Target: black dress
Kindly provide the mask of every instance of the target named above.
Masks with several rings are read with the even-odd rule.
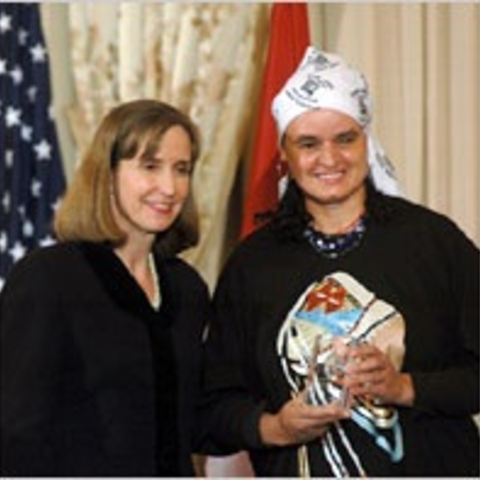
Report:
[[[162,295],[162,305],[158,312],[152,308],[142,290],[109,247],[90,243],[65,243],[35,251],[16,265],[0,295],[1,363],[0,394],[1,474],[21,476],[193,476],[193,470],[190,455],[194,438],[194,407],[198,391],[204,326],[208,316],[209,297],[206,285],[197,273],[181,259],[155,259]]]

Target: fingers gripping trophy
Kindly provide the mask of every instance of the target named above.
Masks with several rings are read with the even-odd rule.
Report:
[[[343,272],[336,272],[308,286],[286,317],[277,339],[277,351],[281,359],[283,371],[291,387],[292,395],[301,395],[306,403],[317,405],[339,402],[351,410],[351,419],[375,439],[378,446],[388,452],[393,460],[402,455],[402,442],[397,410],[375,393],[378,371],[369,366],[370,358],[376,352],[382,352],[396,369],[400,371],[404,355],[404,320],[400,313],[366,289],[350,275]],[[333,427],[336,432],[329,432],[320,441],[327,457],[338,449],[353,452],[341,425],[338,421]],[[358,464],[358,472],[363,470]]]

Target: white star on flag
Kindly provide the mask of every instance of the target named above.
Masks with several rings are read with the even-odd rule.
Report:
[[[50,159],[51,155],[51,147],[49,143],[44,139],[41,142],[37,143],[34,147],[34,149],[37,154],[37,159],[40,160],[45,160]]]
[[[29,220],[28,219],[24,221],[23,226],[23,233],[25,237],[32,237],[34,233],[34,227],[33,223]]]
[[[16,125],[20,125],[20,122],[21,110],[13,107],[7,107],[6,114],[6,126],[8,127],[12,127]]]
[[[6,251],[7,247],[7,237],[5,232],[1,232],[0,237],[0,253],[2,253]]]
[[[51,236],[47,236],[40,240],[39,245],[42,247],[46,247],[54,244],[55,243],[55,239]]]
[[[11,70],[10,74],[15,84],[19,84],[22,83],[24,77],[22,69],[17,65],[13,70]]]
[[[27,41],[28,35],[28,31],[24,30],[25,29],[20,29],[18,33],[18,41],[19,45],[25,45]]]
[[[44,62],[46,59],[46,53],[47,53],[45,48],[42,44],[38,43],[32,48],[30,50],[32,57],[33,62]]]
[[[35,179],[33,179],[31,185],[31,192],[33,197],[39,197],[40,195],[42,186],[41,182]]]
[[[10,206],[10,196],[9,192],[5,192],[3,196],[2,203],[3,209],[6,211],[8,211]]]
[[[32,104],[35,100],[37,93],[37,88],[34,86],[33,86],[27,89],[27,95],[31,103],[32,101]]]
[[[0,34],[6,33],[7,31],[11,30],[11,17],[6,15],[2,13],[1,15],[0,13]]]
[[[9,251],[9,253],[12,258],[14,262],[16,262],[22,258],[25,255],[26,251],[25,247],[18,240],[14,245]]]
[[[5,164],[7,168],[11,168],[13,165],[14,152],[11,150],[7,150],[5,153]]]
[[[29,142],[32,140],[33,128],[23,123],[21,127],[21,138],[27,142]]]

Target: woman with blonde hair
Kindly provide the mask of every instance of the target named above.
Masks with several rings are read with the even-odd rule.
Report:
[[[196,127],[188,117],[172,106],[155,100],[136,100],[116,106],[105,116],[58,209],[54,224],[59,243],[33,252],[17,264],[9,276],[0,296],[1,386],[1,474],[7,476],[191,476],[194,472],[191,459],[195,431],[193,410],[197,396],[203,330],[208,314],[209,296],[206,284],[194,269],[177,257],[178,253],[196,244],[198,237],[197,215],[191,193],[192,172],[200,150],[199,134]]]

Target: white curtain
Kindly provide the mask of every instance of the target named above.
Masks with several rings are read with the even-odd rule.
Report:
[[[102,115],[116,103],[140,97],[158,98],[171,103],[191,115],[201,129],[203,149],[194,177],[193,187],[200,214],[201,240],[199,246],[186,253],[185,258],[196,266],[212,289],[222,262],[228,201],[239,162],[246,142],[247,128],[253,114],[249,100],[260,73],[258,66],[261,62],[262,47],[265,43],[266,5],[154,3],[133,3],[95,4],[71,3],[70,8],[70,22],[77,102],[70,111],[71,123],[79,148],[86,145]]]
[[[311,20],[315,43],[324,49],[338,52],[363,71],[369,81],[375,101],[374,125],[377,134],[395,166],[408,197],[451,216],[478,245],[480,237],[479,213],[479,84],[480,51],[479,36],[479,3],[393,3],[381,4],[323,3],[310,5]]]
[[[185,253],[184,257],[197,268],[212,289],[223,260],[229,199],[238,167],[247,143],[248,129],[255,111],[250,100],[260,75],[268,23],[268,4],[205,4],[173,2],[167,3],[78,3],[68,4],[67,18],[69,26],[70,64],[74,94],[71,102],[67,107],[68,119],[76,149],[76,159],[80,158],[102,116],[116,103],[142,97],[157,98],[171,103],[189,114],[199,126],[202,134],[202,154],[194,174],[193,187],[200,214],[201,240],[199,246]]]

